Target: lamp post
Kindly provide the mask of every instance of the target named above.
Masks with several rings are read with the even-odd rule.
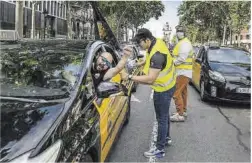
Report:
[[[48,15],[48,12],[45,8],[43,12],[44,16],[44,38],[45,40],[45,35],[46,23],[46,19]]]

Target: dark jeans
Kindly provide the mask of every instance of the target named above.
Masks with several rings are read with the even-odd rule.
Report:
[[[174,87],[167,91],[163,92],[155,92],[154,90],[154,95],[153,97],[155,110],[157,122],[158,122],[158,134],[156,147],[160,150],[164,149],[166,141],[166,137],[168,136],[169,138],[170,134],[170,122],[169,109],[171,100],[175,91],[175,85]]]

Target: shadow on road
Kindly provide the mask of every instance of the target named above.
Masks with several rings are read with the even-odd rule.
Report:
[[[240,109],[251,109],[251,104],[235,103],[230,102],[214,101],[208,101],[207,103],[210,105],[218,106],[220,107],[224,107],[224,109],[235,109],[233,108]]]

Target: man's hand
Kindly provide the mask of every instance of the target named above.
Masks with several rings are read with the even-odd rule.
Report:
[[[129,76],[125,71],[121,71],[120,73],[122,80],[125,80],[123,81],[128,80],[128,76]]]
[[[132,55],[133,55],[133,50],[130,46],[126,46],[123,50],[123,54],[129,57]]]

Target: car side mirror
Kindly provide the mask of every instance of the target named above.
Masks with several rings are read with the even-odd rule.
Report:
[[[201,63],[202,62],[201,59],[197,58],[194,60],[198,63]]]
[[[138,59],[143,58],[144,58],[144,55],[139,54],[137,57]]]
[[[117,83],[111,82],[102,82],[98,85],[97,92],[97,96],[100,98],[107,98],[113,95],[119,95],[121,92],[123,96],[124,94],[125,96],[126,91],[124,87],[123,89],[123,86]]]

